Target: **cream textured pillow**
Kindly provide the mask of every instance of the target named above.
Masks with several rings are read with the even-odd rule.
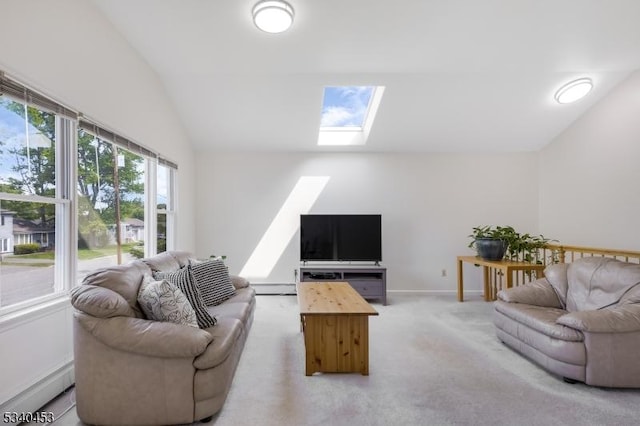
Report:
[[[145,275],[138,294],[138,301],[143,311],[148,319],[186,325],[198,328],[198,325],[195,312],[185,295],[176,285],[165,280],[155,281],[150,275]]]

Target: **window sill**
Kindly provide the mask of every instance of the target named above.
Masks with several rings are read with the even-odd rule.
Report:
[[[0,333],[25,323],[31,322],[38,319],[49,315],[52,313],[71,307],[69,295],[65,292],[50,296],[44,300],[40,301],[35,304],[13,310],[0,315]]]

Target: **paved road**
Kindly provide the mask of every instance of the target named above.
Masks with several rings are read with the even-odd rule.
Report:
[[[0,263],[0,307],[8,306],[32,298],[49,294],[53,292],[53,286],[55,269],[50,261],[30,262],[31,263],[44,263],[44,266],[20,265],[13,264],[9,265]],[[98,268],[116,264],[116,255],[86,260],[78,261],[78,268],[77,277],[79,283],[90,272]],[[129,253],[123,253],[122,259],[124,264],[134,259]]]

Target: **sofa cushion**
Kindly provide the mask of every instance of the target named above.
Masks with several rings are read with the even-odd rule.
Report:
[[[150,272],[149,268],[140,262],[134,262],[127,264],[107,267],[94,271],[86,276],[83,281],[83,285],[92,285],[107,288],[121,295],[127,302],[138,318],[143,318],[144,316],[137,302],[137,297],[140,285],[145,274]]]
[[[235,293],[235,288],[231,281],[227,266],[220,260],[214,259],[201,262],[195,261],[191,261],[191,268],[196,284],[202,295],[205,305],[210,306],[215,306],[232,297]]]
[[[74,317],[82,328],[108,347],[126,352],[149,356],[156,358],[192,358],[204,352],[213,338],[207,330],[179,325],[171,322],[150,321],[146,319],[125,317],[116,317],[100,319],[80,312],[75,312]],[[111,350],[107,350],[99,357],[105,362],[113,361],[116,357]],[[100,370],[89,373],[99,376],[104,372]],[[126,375],[129,370],[125,369],[121,373]],[[103,352],[104,348],[100,348],[98,352]],[[91,353],[96,353],[95,347]],[[92,360],[91,365],[96,360]],[[88,356],[85,352],[84,356]]]
[[[142,263],[143,262],[154,272],[162,271],[165,272],[172,272],[178,270],[181,266],[174,256],[167,252],[164,252],[149,258],[142,259]]]
[[[181,268],[188,265],[192,256],[193,255],[189,252],[185,251],[169,251],[168,253],[177,261],[180,266],[179,267]]]
[[[175,284],[185,295],[187,299],[195,311],[198,324],[200,328],[207,328],[216,325],[216,320],[207,311],[201,295],[194,281],[190,267],[185,267],[173,272],[156,272],[152,275],[156,280],[160,280],[164,279]]]
[[[640,332],[640,304],[624,303],[598,310],[572,312],[561,317],[556,321],[560,324],[586,332],[597,333],[627,333]]]
[[[557,294],[553,288],[545,278],[541,278],[534,281],[523,285],[498,291],[497,298],[500,300],[511,303],[517,303],[556,308],[564,308]]]
[[[494,322],[496,326],[496,334],[500,340],[526,357],[536,362],[545,368],[563,376],[573,378],[584,381],[584,374],[587,358],[585,342],[567,341],[550,337],[510,319],[499,312],[494,311]]]
[[[516,321],[545,335],[556,339],[568,341],[583,341],[584,337],[581,332],[565,326],[556,323],[557,319],[566,314],[565,310],[554,308],[536,306],[516,303],[510,303],[499,301],[494,302],[495,310]]]
[[[217,366],[226,360],[243,331],[243,327],[239,320],[232,318],[220,318],[218,323],[215,327],[205,330],[212,335],[213,341],[202,354],[196,357],[193,364],[198,369],[208,369]]]
[[[236,294],[225,302],[225,304],[234,303],[246,303],[250,304],[254,303],[255,297],[255,290],[250,287],[245,288],[240,288],[236,290]]]
[[[640,284],[638,284],[630,288],[621,298],[619,302],[619,304],[639,304],[640,302]]]
[[[564,310],[566,308],[566,304],[568,285],[567,270],[569,265],[564,263],[559,264],[553,264],[546,267],[544,271],[545,277],[547,281],[551,286],[555,292]]]
[[[247,323],[252,312],[252,303],[232,303],[226,302],[216,306],[208,307],[209,313],[217,318],[234,318],[240,320],[243,324]]]
[[[141,307],[148,319],[159,321],[166,321],[194,327],[198,327],[198,325],[195,312],[183,292],[174,284],[166,280],[154,281],[150,275],[145,275],[138,294],[138,300]]]
[[[123,296],[107,288],[90,285],[82,285],[72,289],[70,293],[72,305],[77,309],[95,317],[104,318],[119,316],[135,317],[136,313],[130,306]]]
[[[249,287],[250,283],[246,278],[238,276],[232,275],[230,278],[232,283],[236,289],[240,289]]]
[[[620,261],[612,258],[594,257],[589,257],[576,260],[569,265],[567,273],[569,285],[567,293],[567,310],[570,312],[600,309],[617,303],[625,293],[640,282],[640,265]]]

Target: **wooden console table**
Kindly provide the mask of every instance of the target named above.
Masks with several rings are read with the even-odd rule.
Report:
[[[490,286],[490,281],[489,272],[490,268],[502,271],[506,279],[506,288],[511,288],[513,285],[513,271],[536,271],[536,277],[544,277],[544,270],[547,265],[524,262],[519,262],[506,260],[496,261],[483,260],[482,258],[475,256],[457,256],[457,263],[458,285],[457,291],[458,301],[463,302],[463,262],[483,266],[484,295],[485,301],[491,301],[496,297],[492,293]]]
[[[368,303],[346,282],[333,282],[300,282],[297,286],[297,293],[302,329],[304,336],[306,365],[305,374],[309,376],[316,372],[359,372],[363,375],[369,375],[369,357],[368,316],[379,315],[377,311]]]

